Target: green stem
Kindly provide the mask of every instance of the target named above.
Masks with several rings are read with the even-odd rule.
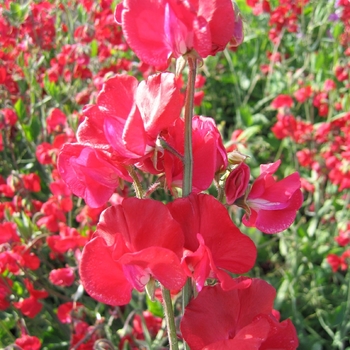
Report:
[[[163,302],[164,310],[166,321],[168,333],[168,337],[170,346],[170,350],[178,350],[178,342],[177,338],[175,322],[174,315],[170,291],[167,289],[162,285],[161,286],[162,294],[163,298]]]
[[[185,140],[184,163],[184,172],[182,189],[183,193],[183,197],[187,196],[191,193],[192,189],[193,164],[192,143],[192,126],[193,108],[193,104],[195,88],[195,83],[197,63],[197,59],[189,56],[188,61],[189,68],[188,81],[186,93],[185,106],[184,116],[185,124]]]
[[[138,177],[133,166],[128,166],[128,170],[129,174],[133,180],[133,185],[135,190],[136,196],[137,198],[142,199],[143,197],[143,191],[142,187],[141,182],[140,182]]]
[[[185,142],[184,161],[183,159],[184,167],[184,171],[182,191],[182,196],[185,197],[191,193],[192,189],[193,165],[192,138],[192,127],[194,92],[195,94],[195,83],[197,63],[197,59],[189,56],[188,59],[189,70],[187,88],[186,92],[185,107],[184,115],[185,123]],[[192,292],[191,280],[189,277],[182,291],[182,310],[183,314],[186,306],[190,300]],[[184,341],[184,350],[188,349],[187,345]]]

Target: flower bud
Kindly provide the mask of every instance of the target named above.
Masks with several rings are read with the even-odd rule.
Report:
[[[236,167],[236,168],[232,170],[227,179],[225,185],[225,191],[227,203],[231,205],[239,198],[243,196],[248,186],[250,177],[250,167],[243,162]]]
[[[239,164],[245,161],[248,157],[249,156],[244,155],[241,153],[235,150],[231,152],[230,152],[227,154],[229,163],[234,165]]]

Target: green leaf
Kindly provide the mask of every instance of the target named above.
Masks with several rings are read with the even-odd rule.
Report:
[[[150,312],[155,316],[162,317],[164,317],[164,313],[163,308],[160,302],[157,300],[153,302],[152,302],[148,296],[147,295],[146,301],[147,307]]]
[[[339,23],[341,22],[337,23],[333,26],[333,35],[335,39],[338,39],[340,35],[344,32],[344,28],[343,23]]]
[[[94,39],[91,43],[91,57],[96,57],[98,53],[98,43],[96,39]]]
[[[29,2],[26,4],[22,5],[18,3],[14,2],[11,2],[10,5],[9,12],[8,10],[7,14],[11,21],[15,22],[17,25],[22,23],[24,20],[28,10],[29,6]]]
[[[252,126],[245,128],[243,132],[239,135],[238,140],[239,141],[245,140],[249,140],[250,138],[254,136],[260,132],[261,128],[260,126],[255,125],[253,126]]]
[[[52,96],[57,102],[59,98],[60,88],[55,83],[50,81],[48,77],[49,76],[45,76],[43,80],[44,82],[44,88],[48,95]]]
[[[324,69],[324,65],[325,61],[324,53],[322,52],[318,52],[317,57],[316,55],[316,60],[315,65],[316,71],[318,71],[322,69]]]
[[[30,131],[33,141],[35,141],[39,135],[40,134],[41,124],[38,118],[39,117],[33,116],[31,120],[30,127]]]
[[[238,112],[242,122],[244,125],[245,126],[249,127],[250,126],[253,124],[253,119],[251,111],[248,105],[247,105],[240,107]]]
[[[26,116],[26,110],[22,99],[20,99],[15,103],[14,108],[21,123],[22,122],[23,122]]]
[[[22,284],[17,281],[16,280],[13,284],[12,289],[14,293],[18,296],[22,296],[24,293],[24,288]]]
[[[33,232],[33,225],[28,216],[23,212],[21,212],[21,218],[17,217],[14,217],[13,219],[17,225],[17,227],[21,237],[28,239],[32,236]]]
[[[286,241],[283,237],[283,235],[280,239],[279,244],[279,249],[282,256],[287,256],[288,252],[288,246]]]
[[[348,94],[344,96],[342,103],[343,109],[346,111],[350,109],[350,95]]]
[[[86,23],[87,21],[87,12],[86,12],[84,7],[80,4],[79,3],[77,10],[78,17],[78,21],[81,23]]]
[[[307,232],[309,236],[309,237],[313,237],[317,228],[318,223],[318,219],[315,217],[311,219],[309,223],[309,228],[308,226]]]
[[[22,125],[23,130],[25,134],[26,139],[31,142],[35,141],[39,135],[40,133],[41,125],[37,117],[33,116],[30,121],[30,124],[28,125]]]
[[[277,292],[276,298],[275,301],[275,307],[278,311],[282,305],[286,297],[287,292],[290,284],[288,280],[286,278],[282,283]]]

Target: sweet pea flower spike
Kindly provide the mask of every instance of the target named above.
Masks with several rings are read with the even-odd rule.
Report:
[[[234,36],[237,36],[237,29],[235,13],[231,0],[201,0],[197,1],[191,0],[182,1],[172,0],[157,0],[149,1],[125,0],[117,6],[115,13],[115,19],[122,27],[127,42],[139,58],[146,63],[163,69],[167,67],[171,57],[178,58],[194,50],[202,59],[210,55],[215,55],[217,51],[222,51]]]
[[[281,162],[280,159],[274,163],[260,165],[261,174],[254,182],[245,202],[249,207],[251,212],[249,217],[246,213],[242,221],[245,226],[254,227],[265,233],[271,234],[280,232],[290,227],[295,219],[297,211],[301,206],[303,202],[303,198],[301,190],[300,175],[296,172],[279,181],[275,180],[273,175],[277,170]]]

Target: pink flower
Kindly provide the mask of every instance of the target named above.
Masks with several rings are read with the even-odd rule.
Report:
[[[180,226],[172,217],[168,209],[163,203],[148,199],[126,198],[122,203],[108,208],[102,213],[97,229],[92,238],[86,245],[83,251],[80,268],[80,274],[82,282],[86,290],[92,297],[101,302],[112,305],[124,305],[130,301],[132,288],[142,291],[151,278],[156,279],[168,289],[176,290],[182,288],[186,280],[186,276],[180,263],[183,247],[183,233]]]
[[[347,270],[350,256],[350,249],[345,251],[344,251],[341,256],[337,256],[336,254],[329,254],[327,257],[327,261],[331,267],[333,272],[336,272],[339,268],[343,271]]]
[[[271,104],[271,108],[276,109],[287,107],[287,108],[291,108],[293,104],[293,99],[288,95],[281,95],[283,94],[279,95],[273,100]]]
[[[57,316],[61,323],[71,323],[72,321],[72,312],[83,306],[83,304],[76,302],[67,302],[65,303],[60,305],[57,309]]]
[[[341,265],[342,262],[340,257],[335,254],[328,254],[326,259],[329,265],[330,265],[333,272],[337,272],[337,271]]]
[[[243,196],[248,186],[250,178],[250,169],[248,165],[243,162],[236,167],[232,170],[226,180],[225,185],[225,191],[227,203],[231,205],[239,198]]]
[[[208,117],[198,116],[193,116],[192,125],[193,173],[193,192],[199,192],[208,189],[212,182],[216,173],[226,168],[227,164],[227,156],[220,133],[217,128],[213,119]],[[175,186],[181,187],[183,176],[183,164],[181,160],[169,151],[165,150],[164,155],[159,158],[158,165],[159,169],[164,168],[167,183],[168,187]],[[164,133],[163,137],[166,142],[182,156],[184,153],[184,123],[183,119],[178,119],[173,126],[169,128],[167,133]]]
[[[243,289],[235,289],[228,291],[223,291],[218,283],[215,287],[204,287],[197,297],[188,304],[181,322],[181,329],[183,337],[192,350],[205,350],[242,349],[270,350],[274,349],[293,350],[298,348],[298,340],[295,328],[290,320],[286,320],[281,323],[276,319],[273,304],[277,292],[266,282],[259,279],[252,279],[250,287]],[[212,320],[220,320],[215,322]]]
[[[249,271],[253,267],[256,257],[256,248],[252,240],[240,232],[240,231],[233,223],[225,207],[213,197],[208,195],[202,194],[197,195],[193,193],[185,198],[178,199],[168,204],[169,209],[172,215],[180,224],[185,234],[185,241],[184,246],[185,250],[182,262],[188,276],[194,278],[198,290],[201,290],[207,278],[217,278],[221,283],[224,289],[237,288],[236,281],[232,279],[228,272],[235,273],[244,273]],[[249,283],[248,280],[243,283]]]
[[[15,344],[23,350],[39,350],[41,346],[41,344],[40,339],[34,336],[26,335],[22,335],[21,337],[16,339],[15,342]]]
[[[175,75],[170,73],[163,73],[150,76],[147,80],[138,84],[137,79],[131,76],[118,75],[105,83],[95,105],[86,106],[84,110],[85,120],[80,126],[78,132],[78,139],[80,143],[93,146],[110,147],[115,151],[117,160],[129,164],[134,164],[146,157],[152,157],[158,136],[164,130],[171,126],[180,116],[183,100]],[[158,173],[154,168],[153,172]]]
[[[85,245],[87,241],[87,238],[80,235],[78,231],[74,228],[68,227],[63,223],[59,223],[59,235],[54,235],[47,237],[47,243],[48,245],[54,253],[62,254],[68,251],[68,250],[72,250]]]
[[[6,243],[19,242],[20,242],[20,238],[18,234],[17,233],[17,227],[15,223],[9,222],[2,222],[4,223],[0,223],[0,244]]]
[[[345,246],[350,243],[350,222],[349,222],[346,229],[343,229],[339,230],[339,234],[336,238],[335,236],[335,241],[341,246]]]
[[[50,134],[54,132],[54,131],[59,132],[67,125],[67,118],[65,114],[59,109],[58,108],[54,108],[49,115],[46,120],[47,128],[48,133]]]
[[[21,176],[23,181],[24,187],[28,190],[34,192],[38,192],[41,190],[40,179],[39,175],[35,174],[37,173],[32,173],[30,174],[24,174]]]
[[[13,302],[13,305],[18,309],[26,316],[30,318],[33,318],[41,311],[43,304],[39,302],[37,298],[30,296],[31,297],[22,300],[18,302]]]
[[[147,1],[125,0],[117,6],[115,14],[116,21],[122,25],[124,35],[129,45],[140,59],[150,65],[166,68],[171,57],[178,58],[194,49],[202,59],[223,50],[235,34],[235,14],[231,0],[211,0],[189,1],[163,0]]]
[[[6,277],[2,276],[0,279],[0,311],[6,310],[10,305],[9,297],[12,293],[12,289],[11,288],[13,284],[13,281]]]
[[[294,94],[294,96],[299,103],[303,103],[312,96],[312,87],[308,85],[308,86],[303,87],[297,90]]]
[[[280,232],[288,228],[293,222],[296,216],[297,210],[301,207],[303,200],[301,189],[300,177],[299,173],[295,172],[282,180],[276,181],[273,176],[282,161],[279,160],[274,163],[260,165],[261,174],[255,181],[252,186],[250,193],[248,194],[246,202],[251,211],[250,215],[245,214],[243,218],[243,224],[249,227],[256,227],[262,232],[270,234]]]
[[[74,274],[74,270],[71,268],[59,268],[61,269],[56,269],[51,271],[49,275],[49,280],[55,285],[65,287],[71,286],[74,282],[75,278]]]
[[[106,203],[120,183],[120,178],[131,181],[125,167],[120,163],[113,160],[111,154],[105,151],[76,143],[71,145],[70,143],[64,145],[59,155],[58,162],[58,168],[61,176],[74,194],[84,199],[89,206],[96,208],[101,206]]]
[[[2,108],[4,109],[0,109],[0,129],[1,129],[5,126],[14,126],[16,123],[18,119],[17,114],[12,109],[6,108]]]

